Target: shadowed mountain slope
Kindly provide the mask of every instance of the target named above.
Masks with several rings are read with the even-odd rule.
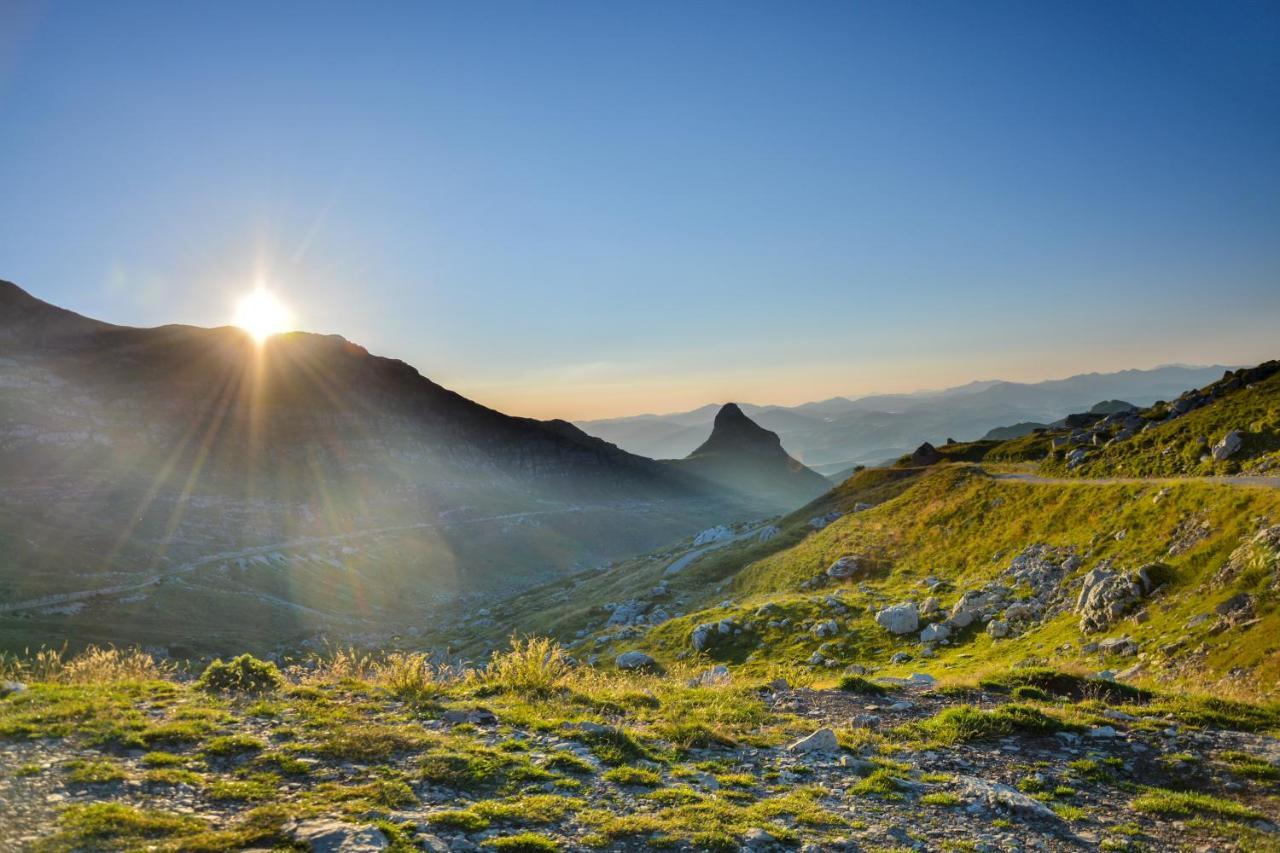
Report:
[[[21,612],[24,624],[0,636],[20,643],[72,634],[161,641],[207,625],[210,636],[246,625],[283,636],[349,619],[352,626],[419,619],[442,601],[471,592],[507,587],[647,549],[715,523],[753,516],[772,502],[731,495],[688,471],[630,454],[563,421],[543,422],[503,415],[437,385],[403,362],[379,357],[336,335],[285,333],[258,345],[239,329],[172,326],[143,329],[104,324],[42,302],[10,283],[0,281],[0,614]],[[131,625],[130,638],[114,629]]]
[[[831,484],[825,478],[801,464],[784,451],[777,434],[761,427],[745,415],[737,404],[729,403],[721,408],[715,418],[711,435],[685,459],[674,462],[674,467],[741,493],[773,501],[780,510],[792,509],[809,501],[826,491]]]

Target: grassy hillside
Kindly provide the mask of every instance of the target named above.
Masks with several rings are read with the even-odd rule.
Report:
[[[668,662],[689,656],[691,631],[699,624],[731,618],[744,630],[711,656],[763,674],[777,667],[801,667],[818,650],[842,667],[855,663],[890,676],[923,669],[937,675],[971,673],[1028,661],[1100,669],[1139,667],[1132,679],[1138,683],[1195,682],[1223,679],[1235,690],[1276,696],[1280,671],[1280,552],[1261,544],[1254,569],[1228,577],[1223,570],[1236,550],[1252,540],[1269,520],[1280,519],[1280,490],[1199,483],[1168,486],[1132,484],[1040,484],[996,479],[968,466],[943,466],[912,478],[910,487],[875,508],[841,518],[789,547],[744,564],[725,588],[705,596],[717,604],[655,626],[645,637],[609,645],[609,650],[639,647]],[[875,612],[892,603],[936,597],[947,612],[962,592],[1007,578],[1012,559],[1037,543],[1077,554],[1081,564],[1062,579],[1058,611],[1032,621],[1009,638],[996,639],[974,624],[925,652],[915,633],[897,637],[876,625]],[[1083,634],[1073,604],[1082,576],[1106,561],[1121,571],[1158,563],[1164,586],[1099,637]],[[1213,609],[1239,593],[1250,594],[1253,615],[1247,624],[1222,629]],[[1139,656],[1119,657],[1081,651],[1087,643],[1125,634],[1139,643]],[[822,574],[835,560],[850,554],[862,557],[867,569],[854,579],[835,582]],[[811,627],[833,617],[839,629],[830,637],[817,637]],[[945,582],[933,593],[923,583],[929,576]],[[912,657],[896,665],[890,661],[899,651]],[[1010,600],[1030,597],[1015,585]]]

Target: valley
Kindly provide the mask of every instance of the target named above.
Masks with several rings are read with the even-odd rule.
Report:
[[[649,850],[1278,850],[1280,838],[1280,362],[1231,371],[1142,408],[1106,399],[1043,426],[1021,421],[1006,436],[923,444],[882,466],[854,466],[833,486],[736,404],[720,406],[688,456],[660,461],[630,454],[562,422],[517,420],[479,406],[341,339],[287,335],[256,352],[230,330],[108,328],[11,290],[1,428],[0,537],[7,559],[0,580],[0,798],[0,846],[38,850]]]

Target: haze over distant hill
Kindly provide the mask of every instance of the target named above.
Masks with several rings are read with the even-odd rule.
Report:
[[[908,452],[926,440],[938,444],[951,437],[961,441],[978,439],[990,430],[1023,422],[1051,423],[1070,413],[1087,410],[1100,401],[1118,399],[1144,406],[1218,379],[1227,367],[1220,365],[1201,367],[1170,365],[1147,370],[1126,370],[1113,373],[1091,373],[1034,383],[979,381],[949,389],[908,394],[886,394],[852,398],[839,397],[789,407],[741,404],[741,410],[762,426],[778,434],[786,451],[803,463],[825,474],[856,463],[876,464]],[[577,422],[582,429],[634,453],[657,458],[676,458],[688,454],[705,438],[705,428],[720,408],[713,404],[687,412],[664,415],[646,415]]]
[[[791,509],[813,495],[792,496],[702,477],[693,465],[664,464],[628,453],[565,422],[508,417],[440,387],[403,362],[381,358],[340,337],[295,332],[270,338],[260,347],[237,328],[128,328],[102,323],[42,302],[11,283],[0,282],[0,613],[20,613],[23,623],[0,628],[0,640],[63,636],[120,641],[125,624],[132,640],[163,642],[196,632],[209,647],[230,630],[242,646],[254,632],[294,637],[317,625],[416,619],[456,595],[514,585],[662,545],[709,526]]]

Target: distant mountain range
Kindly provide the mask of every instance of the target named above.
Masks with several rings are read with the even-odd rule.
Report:
[[[788,407],[739,404],[742,411],[764,428],[777,432],[786,451],[809,467],[827,475],[855,464],[877,464],[900,456],[927,441],[940,444],[950,437],[962,441],[978,439],[993,429],[1020,424],[1048,424],[1074,412],[1085,411],[1101,401],[1122,400],[1140,406],[1176,397],[1188,388],[1199,387],[1219,378],[1228,366],[1189,367],[1180,365],[1109,373],[1092,373],[1035,383],[981,381],[939,391],[831,399]],[[710,404],[688,412],[665,415],[647,415],[577,422],[583,430],[636,454],[657,458],[685,457],[704,439],[706,426],[720,408]]]
[[[251,633],[296,637],[318,626],[412,623],[461,594],[512,587],[665,545],[709,526],[791,510],[820,493],[822,478],[787,457],[775,437],[741,416],[699,429],[708,446],[691,460],[660,462],[624,451],[565,422],[509,417],[442,388],[402,362],[381,358],[338,336],[293,333],[273,337],[259,348],[241,329],[179,326],[139,329],[103,323],[42,302],[11,283],[0,282],[0,588],[0,647],[60,636],[120,641],[123,623],[134,641],[167,643],[180,634],[199,635],[210,647],[231,633],[242,646]]]

